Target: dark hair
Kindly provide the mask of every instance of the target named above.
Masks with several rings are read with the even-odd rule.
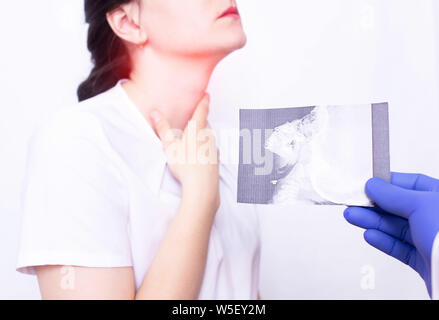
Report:
[[[94,66],[88,78],[78,86],[77,94],[79,101],[86,100],[106,91],[114,86],[120,79],[127,78],[131,71],[131,61],[126,47],[122,40],[113,32],[106,18],[107,13],[126,3],[133,1],[131,0],[84,0],[84,6],[86,22],[89,24],[87,45],[90,52],[92,61]]]

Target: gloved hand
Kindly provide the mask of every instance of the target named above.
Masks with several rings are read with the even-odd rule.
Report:
[[[367,229],[364,235],[365,239],[369,244],[382,251],[407,264],[417,271],[424,280],[431,297],[431,259],[433,242],[439,231],[439,181],[424,175],[392,173],[391,184],[379,178],[370,179],[366,185],[366,191],[369,197],[376,203],[377,207],[373,208],[350,207],[345,210],[344,215],[347,221],[356,226]]]

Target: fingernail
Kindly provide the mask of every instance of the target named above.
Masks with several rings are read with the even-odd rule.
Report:
[[[152,119],[154,123],[158,123],[161,119],[161,114],[157,111],[153,110],[150,114],[150,118]]]

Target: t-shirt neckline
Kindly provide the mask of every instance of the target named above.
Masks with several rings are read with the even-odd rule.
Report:
[[[146,134],[155,144],[162,144],[151,125],[140,111],[136,104],[132,100],[129,96],[125,89],[123,88],[122,84],[128,81],[128,79],[121,79],[116,83],[115,89],[118,93],[118,95],[123,103],[124,108],[129,114],[130,118],[135,122],[142,132]]]

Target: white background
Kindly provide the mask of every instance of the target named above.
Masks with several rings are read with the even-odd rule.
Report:
[[[439,177],[439,149],[437,145],[437,122],[439,118],[439,98],[438,31],[439,7],[434,0],[260,0],[238,0],[249,39],[247,47],[224,61],[216,71],[210,87],[213,98],[211,117],[234,125],[238,108],[296,106],[323,104],[365,103],[389,101],[391,110],[391,158],[393,171],[421,172]],[[23,0],[5,2],[2,6],[3,15],[0,24],[2,47],[0,54],[0,114],[0,215],[0,299],[22,298],[27,299],[40,298],[35,278],[19,274],[15,270],[20,218],[20,193],[25,165],[28,139],[37,122],[47,114],[75,101],[76,86],[88,73],[90,66],[86,49],[86,27],[83,23],[82,0]],[[262,297],[268,299],[422,299],[428,297],[422,281],[411,269],[367,246],[362,239],[362,231],[344,222],[341,207],[322,207],[272,208],[262,207],[261,214],[263,225],[263,249],[261,283]],[[363,289],[365,271],[370,277],[372,269],[375,276],[375,289]]]

